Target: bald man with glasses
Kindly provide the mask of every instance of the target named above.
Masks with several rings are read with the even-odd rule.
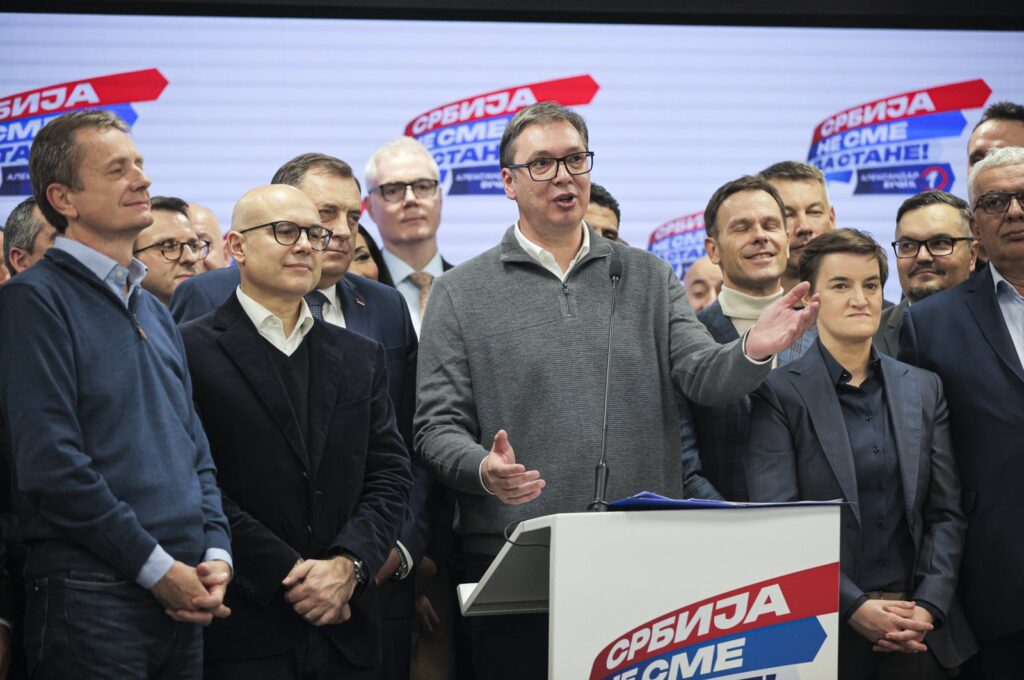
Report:
[[[385,350],[372,340],[314,318],[303,296],[317,285],[332,233],[321,224],[315,203],[299,189],[286,185],[264,185],[245,194],[235,208],[225,246],[238,265],[240,285],[217,311],[181,326],[198,410],[210,443],[232,532],[237,575],[225,598],[234,613],[229,624],[210,629],[205,639],[205,679],[376,678],[380,661],[380,614],[375,576],[390,555],[402,525],[410,486],[410,463],[388,391]]]

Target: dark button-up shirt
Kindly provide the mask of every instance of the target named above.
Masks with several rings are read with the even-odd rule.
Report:
[[[830,377],[835,386],[852,452],[856,476],[861,524],[862,547],[859,574],[849,574],[863,591],[909,592],[913,571],[914,547],[906,520],[903,492],[895,438],[886,401],[879,353],[872,347],[867,377],[860,386],[850,385],[851,374],[836,361],[819,341],[819,346]]]

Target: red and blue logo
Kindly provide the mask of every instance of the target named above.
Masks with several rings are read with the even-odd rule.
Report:
[[[765,677],[760,671],[785,668],[814,661],[826,638],[826,632],[817,617],[838,612],[839,563],[831,563],[742,587],[667,613],[623,634],[604,648],[593,662],[590,680],[664,680],[703,679],[737,675],[755,680]]]
[[[650,234],[648,246],[649,251],[671,264],[677,275],[681,280],[691,265],[706,254],[704,243],[705,234],[703,211],[679,217],[666,222],[659,226]]]
[[[500,139],[510,119],[522,108],[539,101],[555,101],[565,106],[576,106],[589,104],[600,88],[590,75],[582,75],[508,88],[470,97],[434,108],[415,117],[405,128],[405,134],[418,140],[431,152],[440,167],[442,184],[448,187],[448,195],[503,194],[499,165]]]
[[[912,194],[927,190],[950,190],[956,178],[949,162],[941,162],[945,156],[942,140],[959,138],[967,125],[963,110],[983,107],[992,91],[983,79],[967,81],[911,91],[862,104],[835,114],[821,122],[814,131],[807,160],[821,169],[829,182],[855,183],[853,194]],[[962,156],[962,149],[957,145],[955,158]]]
[[[83,109],[104,109],[116,113],[131,127],[138,117],[131,103],[156,100],[169,83],[156,68],[137,71],[67,82],[0,98],[0,195],[31,195],[28,163],[31,144],[39,130],[53,119],[67,112]]]

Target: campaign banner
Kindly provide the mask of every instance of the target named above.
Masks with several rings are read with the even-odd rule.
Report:
[[[418,140],[431,152],[440,168],[442,184],[450,195],[503,194],[499,164],[500,140],[509,121],[519,110],[533,103],[552,100],[570,108],[590,104],[599,89],[597,82],[588,74],[496,90],[439,106],[417,116],[405,126],[405,134]]]
[[[52,120],[68,112],[83,109],[104,109],[116,113],[132,128],[138,117],[131,103],[157,100],[169,83],[159,70],[153,68],[143,70],[96,77],[47,86],[0,98],[0,195],[28,196],[32,193],[28,165],[32,141],[42,128]]]
[[[648,250],[671,265],[680,279],[684,277],[686,272],[695,261],[706,255],[704,243],[706,235],[702,211],[678,217],[663,223],[651,232],[648,241]]]
[[[949,161],[963,156],[958,142],[968,123],[963,111],[983,107],[991,94],[991,89],[982,78],[912,91],[880,99],[843,110],[825,119],[815,128],[807,158],[824,173],[828,181],[847,184],[855,182],[852,194],[913,194],[927,190],[951,190],[956,176]],[[955,147],[947,149],[942,140],[958,140]]]
[[[626,632],[604,648],[593,662],[589,680],[680,680],[684,678],[763,677],[755,672],[771,670],[776,674],[797,670],[792,667],[814,661],[826,638],[826,631],[816,617],[837,612],[839,563],[830,563],[752,584],[677,609]]]

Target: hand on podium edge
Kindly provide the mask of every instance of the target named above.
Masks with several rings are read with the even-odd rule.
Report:
[[[540,476],[540,472],[536,470],[527,471],[524,465],[516,463],[514,450],[509,442],[507,432],[500,429],[495,436],[493,446],[481,466],[481,475],[485,488],[499,498],[503,503],[515,505],[528,502],[538,497],[546,483]]]

